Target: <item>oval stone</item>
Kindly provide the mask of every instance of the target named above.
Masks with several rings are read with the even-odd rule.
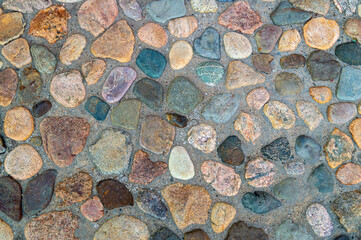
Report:
[[[143,42],[153,47],[157,48],[161,48],[165,46],[168,42],[168,36],[164,29],[159,25],[154,23],[148,23],[144,25],[138,30],[138,38]],[[125,0],[124,0],[120,2],[125,2]]]
[[[170,50],[169,55],[169,59],[170,65],[174,70],[178,70],[184,68],[191,60],[193,56],[193,50],[191,46],[188,42],[184,41],[179,41],[174,43]]]
[[[335,50],[335,54],[339,59],[345,63],[352,65],[361,65],[361,58],[359,57],[361,54],[361,44],[360,44],[356,42],[349,42],[347,43],[343,43],[338,45]]]
[[[275,88],[278,94],[282,96],[293,95],[298,94],[302,91],[303,87],[303,83],[299,77],[296,74],[287,72],[282,72],[277,75],[275,79]]]
[[[327,116],[329,121],[334,124],[345,124],[354,118],[357,114],[357,108],[355,104],[350,102],[340,102],[338,103],[330,104],[327,110]]]
[[[12,101],[16,94],[18,82],[19,79],[17,74],[12,68],[8,68],[3,71],[0,72],[0,106],[5,107],[11,104]]]
[[[170,33],[176,37],[179,38],[186,38],[193,34],[194,31],[198,28],[198,24],[197,19],[193,16],[186,16],[188,17],[184,17],[171,20],[168,24],[168,28]]]
[[[143,78],[135,83],[133,88],[133,92],[136,97],[150,108],[156,111],[160,110],[163,105],[164,96],[164,92],[163,87],[160,83],[152,79],[148,78]]]
[[[30,50],[33,61],[35,67],[39,72],[44,73],[50,74],[54,73],[57,64],[57,60],[53,53],[50,52],[46,47],[39,45],[35,44],[31,46]]]
[[[261,53],[270,53],[274,48],[276,44],[282,33],[282,29],[276,25],[266,24],[255,34],[255,37],[256,43],[258,47],[258,51]]]
[[[227,32],[224,36],[223,38],[225,51],[230,58],[237,59],[243,59],[249,57],[252,53],[252,46],[250,41],[243,35],[238,33],[232,32]]]
[[[0,210],[13,220],[19,222],[22,218],[23,214],[22,213],[22,208],[21,204],[22,198],[22,190],[21,186],[17,181],[12,178],[8,176],[3,176],[5,177],[0,177]]]
[[[101,202],[99,197],[98,196],[94,196],[82,204],[80,209],[84,217],[90,221],[94,222],[100,219],[104,216],[104,208],[102,203]]]
[[[327,19],[323,17],[320,17],[312,19],[304,25],[303,30],[305,42],[308,46],[314,48],[322,50],[327,50],[331,48],[335,44],[339,37],[340,33],[340,29],[336,21]]]
[[[8,110],[5,116],[4,121],[4,132],[6,136],[16,141],[24,141],[29,138],[32,134],[34,130],[34,120],[29,110],[23,107],[15,107],[15,108]]]
[[[79,34],[74,34],[70,36],[69,36],[66,41],[63,45],[60,51],[59,56],[60,61],[65,65],[71,65],[73,61],[77,60],[79,58],[83,51],[86,45],[86,39],[83,35]]]
[[[183,180],[188,180],[194,177],[195,173],[194,166],[192,161],[186,149],[182,146],[175,146],[170,153],[169,160],[169,170],[172,177]]]
[[[166,113],[166,117],[168,122],[174,126],[181,128],[182,128],[186,127],[188,123],[188,119],[184,116],[174,113]]]
[[[297,137],[295,144],[295,150],[296,154],[306,161],[313,163],[314,163],[318,161],[321,155],[322,148],[320,144],[312,138],[309,137],[304,135],[302,135]]]
[[[337,169],[336,173],[336,177],[342,184],[347,185],[353,185],[357,184],[361,182],[361,166],[357,164],[351,163],[346,163]]]
[[[285,104],[281,102],[277,101],[271,101],[267,103],[266,103],[263,109],[263,111],[270,121],[275,129],[288,129],[292,128],[295,123],[296,119],[294,114],[292,110]]]
[[[213,151],[215,149],[217,133],[216,132],[213,128],[212,126],[205,124],[200,124],[195,126],[194,126],[189,130],[187,134],[188,136],[188,142],[194,147],[200,150],[205,153],[209,153]]]
[[[215,86],[219,84],[222,80],[224,76],[225,71],[223,67],[220,63],[211,61],[207,62],[200,63],[196,68],[196,71],[197,75],[206,85],[211,86]]]
[[[306,215],[308,222],[317,236],[322,237],[330,236],[332,233],[333,228],[333,224],[331,219],[325,207],[320,204],[316,203],[314,203],[309,206],[306,211]]]
[[[240,96],[238,95],[234,95],[227,93],[224,93],[213,96],[210,100],[204,107],[202,111],[202,116],[207,120],[214,121],[212,122],[219,123],[225,123],[231,119],[236,112],[240,104]]]
[[[138,194],[138,196],[136,200],[137,206],[144,212],[155,218],[163,220],[165,220],[167,216],[168,210],[166,206],[163,202],[161,196],[156,192],[152,190],[141,190]]]
[[[32,109],[33,115],[36,118],[38,118],[44,115],[50,111],[52,107],[52,105],[50,101],[48,100],[43,100],[33,105]]]
[[[275,174],[276,174],[275,170],[275,166],[272,162],[265,160],[262,158],[257,158],[247,162],[245,169],[245,178],[248,184],[249,184],[254,187],[258,188],[267,187],[271,185],[274,181]]]
[[[164,56],[159,52],[152,49],[147,48],[142,50],[141,51],[136,59],[136,63],[139,68],[148,76],[154,78],[160,78],[163,73],[165,69],[167,62]]]

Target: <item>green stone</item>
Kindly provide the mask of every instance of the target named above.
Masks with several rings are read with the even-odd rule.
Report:
[[[288,178],[284,180],[276,185],[275,186],[273,190],[274,194],[282,199],[291,200],[297,199],[299,189],[297,179],[293,178]]]
[[[30,50],[31,52],[33,62],[35,67],[39,72],[44,73],[50,74],[54,73],[55,69],[56,69],[57,61],[56,57],[45,47],[40,45],[32,45]]]
[[[21,77],[17,96],[21,104],[26,105],[30,104],[37,100],[38,100],[40,94],[42,90],[43,82],[41,76],[37,70],[32,68],[26,68],[22,71],[22,75]]]
[[[153,80],[148,78],[144,78],[134,84],[133,92],[136,97],[138,98],[150,108],[156,111],[160,110],[163,104],[164,95],[164,91],[162,85],[156,81]]]
[[[222,82],[225,72],[224,67],[219,63],[218,62],[208,61],[209,62],[204,62],[200,64],[196,67],[196,72],[199,78],[207,85],[211,86],[215,86]]]
[[[112,110],[111,115],[111,120],[113,125],[128,129],[136,129],[138,125],[141,105],[141,101],[134,99],[131,99],[122,101]]]

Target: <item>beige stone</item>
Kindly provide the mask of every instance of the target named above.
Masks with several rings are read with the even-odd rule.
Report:
[[[301,41],[301,37],[299,33],[296,29],[291,29],[293,30],[288,30],[284,32],[280,38],[278,46],[279,51],[283,52],[287,52],[287,51],[291,52],[296,50],[297,47]]]
[[[225,87],[230,90],[247,86],[256,85],[264,82],[266,77],[262,74],[254,71],[251,67],[244,63],[240,61],[233,61],[229,63],[227,73]]]
[[[34,120],[32,115],[29,110],[23,107],[15,107],[15,108],[8,110],[5,116],[4,123],[4,132],[6,136],[14,140],[19,141],[24,141],[30,137],[34,130]]]
[[[200,150],[205,153],[209,153],[213,151],[215,148],[216,144],[216,140],[217,134],[213,127],[209,125],[205,124],[198,124],[200,125],[193,126],[188,132],[188,142],[194,147]]]
[[[4,46],[1,52],[6,59],[14,66],[17,68],[20,68],[32,62],[29,45],[27,41],[23,38],[19,38],[11,42]]]
[[[335,20],[330,20],[323,17],[318,17],[311,20],[304,25],[303,30],[305,42],[308,46],[314,48],[322,50],[327,50],[331,48],[335,44],[339,37],[340,32],[340,28]]]
[[[349,36],[357,41],[361,44],[361,19],[350,19],[346,22],[345,27],[345,33]]]
[[[271,162],[260,157],[259,157],[247,162],[245,169],[245,178],[248,184],[254,187],[259,188],[263,188],[268,187],[272,184],[274,183],[274,179],[276,174],[275,169],[275,165]]]
[[[0,221],[0,239],[5,240],[13,240],[14,238],[13,231],[11,227],[4,221],[1,218]]]
[[[342,184],[347,185],[353,185],[357,184],[361,182],[361,166],[357,164],[353,163],[346,163],[337,169],[336,173],[336,177]]]
[[[186,16],[188,17],[183,17],[171,20],[168,24],[168,28],[170,33],[174,36],[178,38],[186,38],[193,34],[194,31],[198,28],[198,24],[197,19],[193,16]]]
[[[83,35],[79,34],[74,34],[69,37],[68,38],[62,47],[60,51],[59,58],[62,63],[66,65],[71,65],[73,61],[77,60],[79,58],[83,51],[86,45],[86,39]]]
[[[228,32],[223,36],[224,46],[225,50],[228,56],[234,59],[243,59],[249,57],[252,53],[252,46],[250,41],[243,35],[238,33],[232,32]]]
[[[21,13],[16,12],[12,12],[12,13],[1,14],[0,17],[0,44],[3,45],[9,42],[14,39],[18,38],[23,33],[26,22],[24,21],[23,16]]]
[[[82,73],[85,78],[87,85],[92,85],[97,83],[102,76],[106,69],[106,63],[104,60],[98,59],[92,59],[94,60],[89,60],[83,63],[81,67]]]
[[[165,46],[168,42],[168,36],[163,27],[155,23],[147,23],[139,29],[138,34],[137,34],[139,39],[145,43],[156,48],[161,48]]]
[[[304,121],[311,131],[313,131],[320,123],[324,118],[322,114],[318,108],[312,103],[307,101],[298,101],[296,104],[296,106],[298,114],[303,121]]]
[[[312,98],[317,102],[323,104],[329,102],[332,98],[332,90],[328,87],[321,86],[319,87],[312,87],[309,89],[309,93]]]
[[[272,125],[275,129],[289,129],[293,127],[295,123],[296,119],[294,114],[292,110],[285,104],[281,102],[277,101],[271,101],[267,103],[266,103],[263,109],[263,111],[270,121]]]
[[[246,98],[247,104],[251,107],[258,109],[258,110],[262,108],[266,102],[270,99],[270,95],[266,88],[262,87],[261,87],[254,89],[248,93]]]
[[[245,113],[241,113],[234,123],[234,129],[240,131],[240,132],[245,139],[245,140],[249,142],[250,140],[254,145],[256,140],[260,137],[262,133],[261,128],[261,120],[256,116]]]
[[[357,146],[361,149],[361,118],[356,118],[350,123],[349,130],[352,135],[353,140],[356,142]]]
[[[219,202],[214,205],[211,212],[211,224],[212,228],[215,233],[220,233],[224,231],[229,225],[233,220],[236,214],[236,209],[231,205],[227,203],[221,202]]]
[[[191,61],[193,54],[193,50],[191,45],[187,42],[182,40],[175,43],[173,45],[169,53],[169,59],[170,65],[174,70],[178,70],[183,68]]]
[[[202,13],[208,13],[215,12],[218,10],[218,6],[216,0],[191,0],[191,5],[194,11],[196,11]]]

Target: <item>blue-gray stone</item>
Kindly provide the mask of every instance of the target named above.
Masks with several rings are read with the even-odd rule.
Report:
[[[57,61],[56,57],[45,47],[40,45],[32,45],[30,50],[33,62],[35,67],[39,72],[44,73],[50,74],[54,73],[55,69],[56,69]]]
[[[349,43],[344,43],[337,46],[335,50],[335,55],[342,61],[348,64],[353,65],[361,65],[361,46],[359,43],[355,42],[347,42]]]
[[[269,144],[261,148],[261,152],[264,157],[271,160],[278,161],[288,161],[292,159],[293,159],[293,157],[291,151],[289,142],[287,138],[286,137],[282,137],[275,140]]]
[[[232,117],[236,112],[240,104],[240,96],[227,93],[224,93],[213,96],[211,99],[205,106],[202,112],[203,117],[207,120],[214,121],[212,122],[219,123],[225,123],[231,119]]]
[[[312,235],[308,233],[306,228],[302,226],[294,224],[289,220],[280,225],[276,230],[275,232],[276,238],[276,240],[313,240],[313,239]]]
[[[313,170],[308,180],[308,182],[311,186],[315,186],[318,190],[319,192],[324,194],[329,193],[331,193],[333,190],[334,181],[332,176],[325,165],[321,164]]]
[[[296,138],[295,149],[296,154],[306,161],[313,163],[318,161],[320,157],[322,149],[321,145],[318,142],[308,136],[302,135]]]
[[[336,59],[336,57],[332,54],[328,53],[324,51],[317,50],[317,51],[312,52],[309,56],[307,60],[307,68],[310,74],[313,81],[332,81],[338,78],[341,69],[341,65],[340,64]]]
[[[287,1],[282,1],[278,6],[276,10],[272,12],[271,17],[272,20],[274,24],[279,25],[286,25],[303,23],[309,20],[312,16],[312,14],[299,9],[294,8],[292,4]]]
[[[244,207],[258,214],[263,214],[278,208],[282,206],[282,202],[277,199],[270,194],[266,192],[260,191],[256,191],[253,193],[249,192],[244,195],[242,199],[242,203]]]
[[[155,218],[159,219],[164,220],[166,219],[168,210],[166,206],[162,201],[160,195],[155,192],[156,191],[148,190],[143,190],[138,193],[137,201],[136,199],[136,201],[139,208],[144,212]]]
[[[199,38],[195,39],[194,44],[194,53],[202,57],[210,59],[218,60],[221,58],[220,41],[220,36],[216,29],[212,28],[213,27],[208,27],[202,34]]]
[[[357,100],[361,98],[361,69],[356,69],[349,66],[347,66],[343,68],[342,69],[338,85],[336,94],[339,99],[347,101],[353,101]]]
[[[164,91],[162,85],[158,82],[148,78],[144,78],[134,84],[133,92],[135,96],[136,96],[144,103],[150,108],[156,111],[160,110],[163,104],[164,95]]]
[[[283,199],[290,200],[294,200],[298,198],[299,187],[298,184],[298,180],[294,178],[288,178],[275,185],[273,189],[273,193],[277,196]]]
[[[169,229],[165,227],[164,227],[160,229],[153,235],[152,240],[181,240],[176,234]]]
[[[225,72],[224,68],[220,63],[211,61],[207,61],[209,62],[204,62],[200,64],[196,67],[196,72],[199,78],[201,78],[203,82],[207,85],[211,86],[215,86],[219,84],[222,80]]]
[[[155,78],[159,78],[163,73],[167,63],[165,57],[159,52],[152,49],[143,49],[139,54],[136,60],[136,64],[144,73],[150,77]]]
[[[110,109],[110,107],[106,102],[95,96],[91,96],[87,101],[85,105],[85,109],[97,120],[101,121],[105,120],[108,113]]]
[[[350,238],[348,236],[342,235],[337,237],[333,240],[350,240]]]
[[[185,5],[184,0],[158,0],[160,1],[155,1],[149,2],[146,6],[146,10],[150,16],[153,20],[162,23],[164,23],[171,19],[180,17],[185,16],[186,12],[186,8]]]

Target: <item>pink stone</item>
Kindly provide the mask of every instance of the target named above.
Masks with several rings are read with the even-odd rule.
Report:
[[[269,186],[274,182],[275,170],[274,172],[275,165],[271,162],[259,157],[248,162],[245,168],[245,176],[246,180],[251,186],[260,188]]]
[[[261,87],[254,89],[250,92],[248,94],[246,98],[246,100],[249,106],[257,109],[261,109],[266,102],[270,99],[270,95],[266,88],[262,87]]]
[[[322,237],[330,236],[332,233],[333,228],[333,224],[331,219],[326,209],[323,205],[316,203],[310,205],[307,209],[306,214],[307,219],[313,230],[317,236]]]
[[[83,203],[81,207],[81,211],[85,218],[89,220],[90,221],[94,222],[100,219],[104,216],[104,208],[102,203],[101,202],[99,197],[98,196],[94,196]]]

